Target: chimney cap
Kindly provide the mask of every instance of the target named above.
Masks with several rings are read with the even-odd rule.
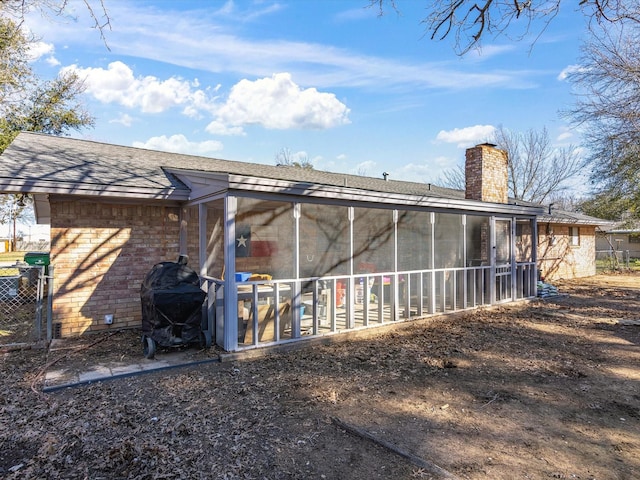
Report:
[[[494,147],[494,148],[498,145],[489,142],[485,142],[477,145],[479,146],[483,146]]]

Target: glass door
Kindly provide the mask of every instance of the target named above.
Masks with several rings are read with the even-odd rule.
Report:
[[[511,300],[512,296],[512,219],[495,219],[494,226],[494,254],[495,282],[496,289],[495,294],[495,301],[499,302]]]

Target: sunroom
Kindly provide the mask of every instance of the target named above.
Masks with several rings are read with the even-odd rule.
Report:
[[[184,170],[174,172],[190,187],[193,195],[186,217],[190,232],[186,238],[199,238],[200,275],[208,292],[209,321],[219,345],[228,352],[293,341],[308,337],[326,335],[532,297],[536,296],[535,220],[538,209],[519,205],[466,199],[463,192],[441,189],[424,184],[421,192],[402,192],[406,185],[396,185],[384,191],[368,190],[361,185],[333,185],[242,176],[194,173]]]

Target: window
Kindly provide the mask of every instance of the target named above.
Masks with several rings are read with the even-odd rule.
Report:
[[[579,246],[580,244],[579,227],[569,227],[569,231],[570,243],[571,246]]]
[[[640,243],[640,235],[636,234],[633,234],[628,236],[628,241],[629,243],[633,243],[635,244]]]

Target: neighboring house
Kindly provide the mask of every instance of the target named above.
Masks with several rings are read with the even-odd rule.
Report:
[[[516,204],[507,198],[507,154],[486,143],[466,150],[466,192],[429,185],[287,167],[235,162],[147,150],[23,132],[0,156],[0,192],[33,194],[37,219],[51,226],[51,263],[54,274],[53,321],[62,337],[121,327],[139,327],[141,320],[140,286],[154,264],[187,255],[208,293],[206,311],[209,327],[218,345],[229,351],[323,335],[532,297],[536,297],[537,217],[545,212],[540,207]],[[111,325],[104,324],[106,315],[114,318]],[[573,274],[585,273],[576,267]]]
[[[609,255],[617,254],[619,257],[640,259],[640,226],[631,221],[624,221],[622,222],[612,222],[597,235],[596,240],[596,250],[600,253],[606,253]]]
[[[601,229],[606,228],[610,222],[578,213],[552,209],[550,207],[547,212],[538,217],[538,241],[537,252],[539,274],[542,279],[549,281],[591,276],[596,274],[596,245]]]

